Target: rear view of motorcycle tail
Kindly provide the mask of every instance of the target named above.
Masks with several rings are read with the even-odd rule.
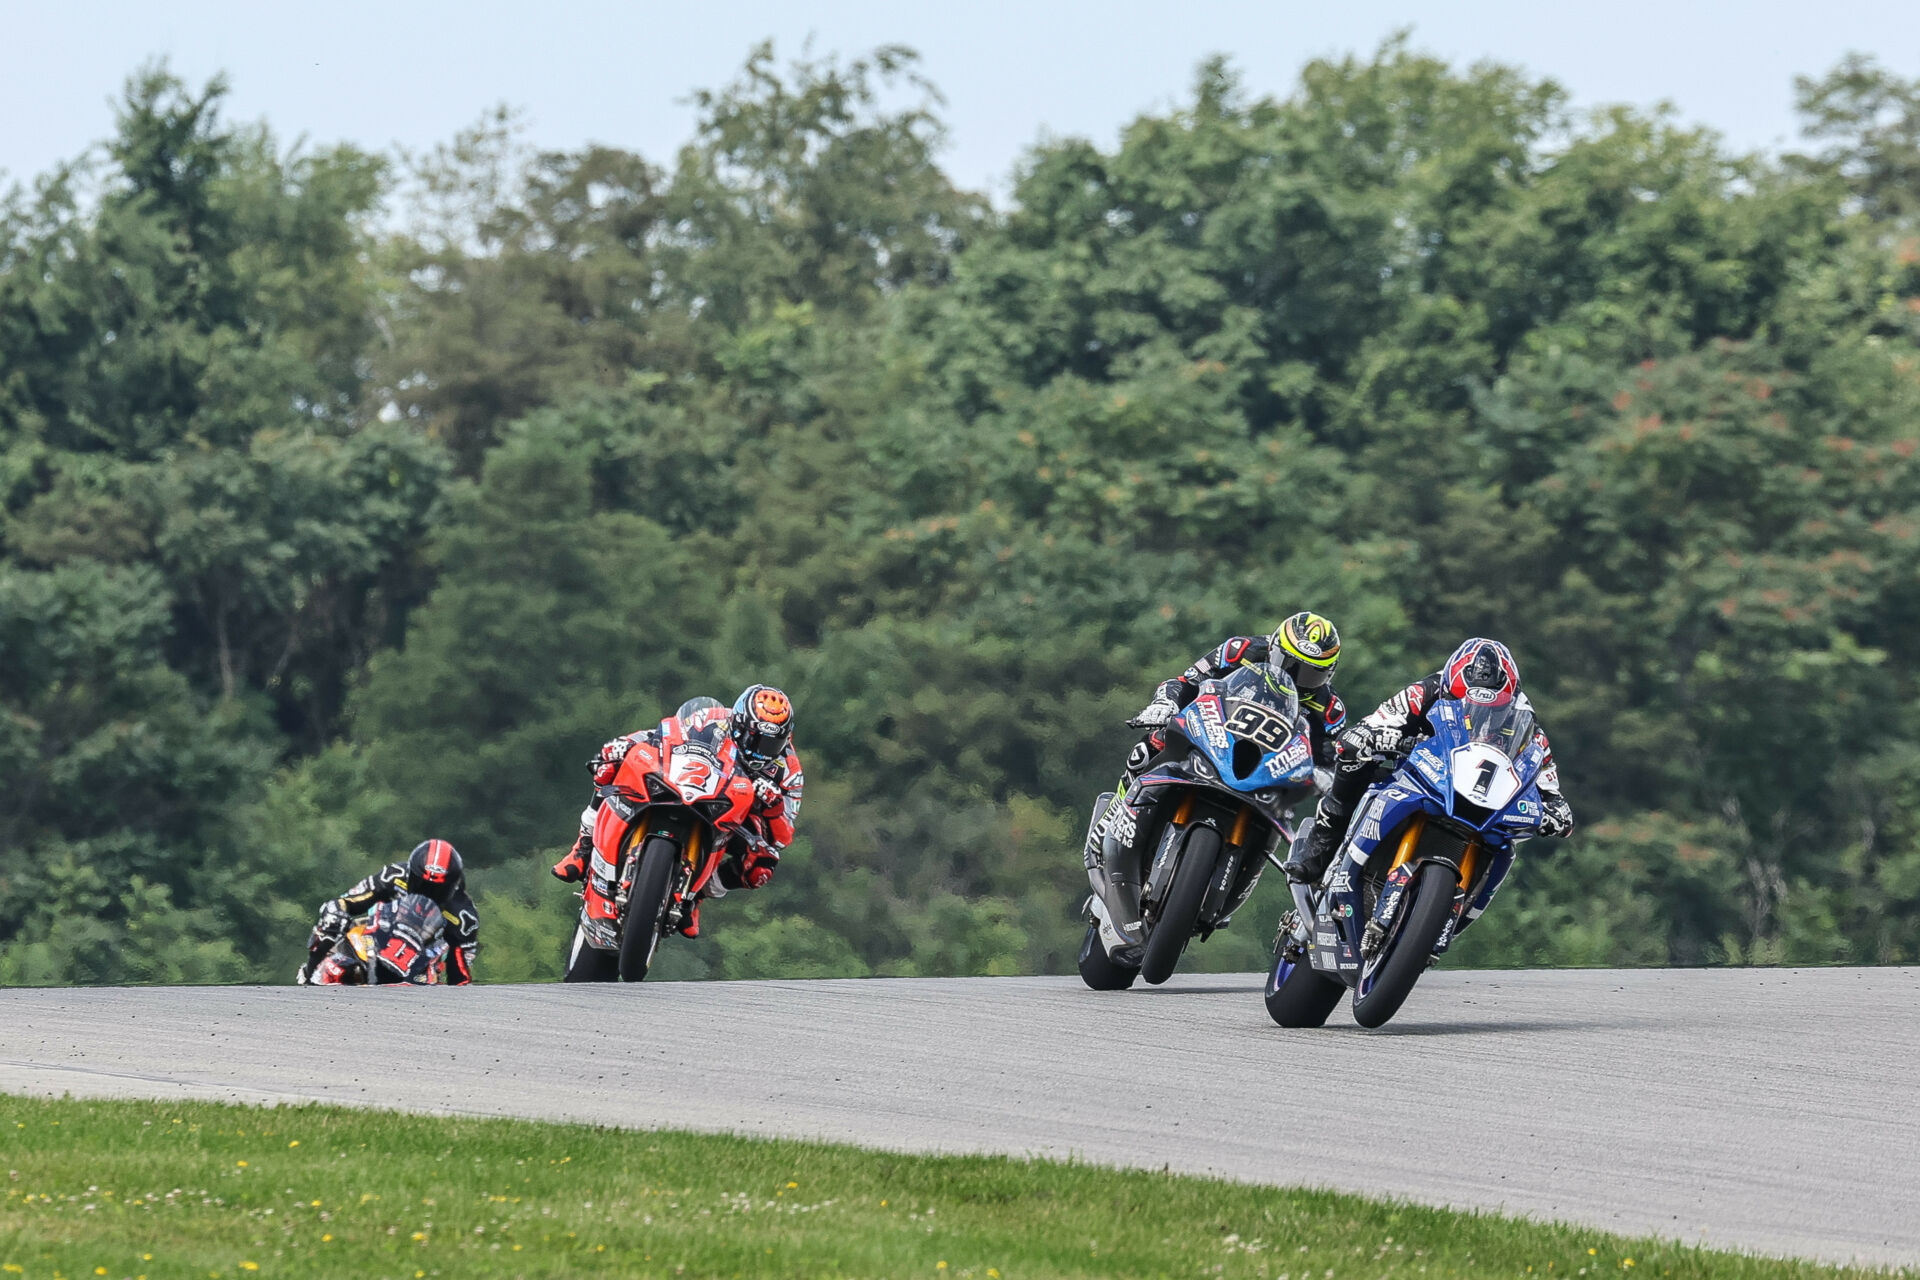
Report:
[[[1126,990],[1137,979],[1160,985],[1174,973],[1188,945],[1226,927],[1253,891],[1278,842],[1291,838],[1289,810],[1314,792],[1312,749],[1296,691],[1286,677],[1265,666],[1244,666],[1202,683],[1195,699],[1166,725],[1166,746],[1122,792],[1104,794],[1096,800],[1083,855],[1089,878],[1088,923],[1079,956],[1079,972],[1088,987],[1097,990]]]

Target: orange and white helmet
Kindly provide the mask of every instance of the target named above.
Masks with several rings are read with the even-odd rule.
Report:
[[[730,724],[731,734],[737,745],[741,761],[751,772],[770,772],[784,759],[792,738],[794,708],[785,692],[771,686],[756,683],[743,691],[733,706]]]

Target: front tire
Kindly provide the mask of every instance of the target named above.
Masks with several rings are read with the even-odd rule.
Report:
[[[563,981],[569,983],[610,983],[618,978],[618,956],[614,952],[594,947],[587,942],[580,927],[577,925]]]
[[[1452,913],[1458,880],[1454,868],[1441,863],[1424,863],[1405,890],[1411,901],[1403,907],[1400,927],[1385,941],[1386,953],[1375,970],[1365,995],[1356,989],[1353,1005],[1354,1020],[1362,1027],[1376,1028],[1385,1024],[1398,1011],[1425,970],[1436,942]]]
[[[1265,1004],[1270,1017],[1282,1028],[1317,1028],[1323,1026],[1347,989],[1343,982],[1316,971],[1303,951],[1289,959],[1287,952],[1295,944],[1289,939],[1283,939],[1266,983]]]
[[[1110,957],[1101,938],[1098,921],[1089,922],[1078,959],[1079,973],[1087,987],[1096,991],[1116,991],[1130,988],[1140,973],[1139,968],[1117,964]]]
[[[1145,943],[1140,973],[1146,982],[1155,985],[1163,983],[1171,976],[1195,929],[1203,902],[1215,871],[1222,841],[1217,831],[1207,825],[1189,828],[1185,847],[1164,904]]]
[[[663,835],[655,835],[648,839],[641,852],[641,864],[627,909],[618,961],[619,978],[626,982],[639,982],[645,978],[660,941],[663,921],[671,891],[673,870],[679,853],[672,840]]]

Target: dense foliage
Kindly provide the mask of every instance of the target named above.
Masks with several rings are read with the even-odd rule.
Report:
[[[1496,66],[1460,72],[1392,43],[1370,59],[1312,63],[1287,98],[1252,98],[1221,63],[1201,68],[1190,106],[1133,123],[1113,151],[1068,138],[1032,150],[1004,212],[954,188],[939,168],[938,100],[905,51],[782,68],[761,48],[670,165],[608,149],[524,156],[506,116],[410,162],[283,145],[157,69],[130,81],[114,138],[0,209],[0,982],[274,979],[291,970],[316,901],[430,833],[454,839],[477,870],[487,977],[552,976],[573,900],[543,872],[571,836],[589,750],[695,694],[772,678],[796,696],[810,789],[800,839],[771,890],[708,912],[708,938],[663,949],[662,971],[688,976],[1057,971],[1077,944],[1082,814],[1129,742],[1121,723],[1155,681],[1218,640],[1305,606],[1333,614],[1348,641],[1341,684],[1361,711],[1476,632],[1510,641],[1553,736],[1581,833],[1536,855],[1462,952],[1484,963],[1726,963],[1920,960],[1920,160],[1920,90],[1857,58],[1799,90],[1811,151],[1746,157],[1658,112],[1571,113],[1557,87]],[[1245,967],[1263,958],[1274,897],[1195,957]]]

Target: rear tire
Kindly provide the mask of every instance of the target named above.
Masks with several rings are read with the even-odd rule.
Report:
[[[1078,960],[1079,973],[1087,987],[1096,991],[1115,991],[1129,989],[1141,972],[1138,968],[1116,964],[1109,956],[1100,935],[1099,923],[1089,922]]]
[[[1270,970],[1265,992],[1265,1004],[1270,1017],[1282,1028],[1317,1028],[1323,1026],[1347,989],[1344,983],[1314,969],[1304,951],[1292,959],[1287,958],[1288,941],[1283,941]]]
[[[638,982],[645,978],[660,941],[663,920],[670,895],[674,866],[679,853],[671,839],[661,834],[649,837],[640,853],[641,863],[627,908],[618,960],[618,975],[623,982]]]
[[[563,981],[570,983],[610,983],[618,978],[618,957],[616,953],[591,946],[583,939],[581,929],[577,925]]]
[[[1402,925],[1387,941],[1388,953],[1380,965],[1367,995],[1355,994],[1352,1011],[1359,1026],[1377,1029],[1396,1014],[1427,967],[1433,948],[1452,913],[1458,878],[1453,868],[1441,863],[1427,863],[1421,867],[1406,889],[1410,901],[1403,909]]]
[[[1157,985],[1165,982],[1172,974],[1196,927],[1201,908],[1215,871],[1221,847],[1221,839],[1217,831],[1207,825],[1189,828],[1184,848],[1165,902],[1144,945],[1140,975],[1149,984]]]

